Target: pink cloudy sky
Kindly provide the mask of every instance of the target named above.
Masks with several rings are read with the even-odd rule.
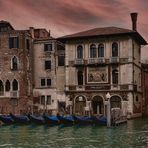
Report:
[[[0,19],[8,21],[13,25],[15,29],[27,29],[31,26],[39,28],[39,27],[43,28],[50,29],[52,36],[57,37],[93,28],[100,27],[114,26],[124,28],[131,29],[131,25],[130,12],[139,12],[138,19],[138,31],[148,42],[148,0],[0,0]],[[142,50],[142,59],[148,58],[148,47],[144,47]]]

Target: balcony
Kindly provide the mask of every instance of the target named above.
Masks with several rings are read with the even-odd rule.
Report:
[[[119,63],[119,57],[111,57],[110,59],[110,63],[115,63],[113,64]]]
[[[10,97],[13,98],[18,98],[19,96],[19,91],[11,91],[10,93]]]
[[[88,64],[97,64],[98,63],[98,59],[96,58],[89,58],[88,60]]]
[[[105,62],[105,58],[103,57],[99,57],[98,60],[98,64],[104,64]]]
[[[79,66],[84,65],[84,59],[75,59],[74,64],[78,66],[81,65]]]
[[[104,64],[105,62],[105,58],[104,57],[101,57],[97,58],[89,58],[88,60],[88,64]]]

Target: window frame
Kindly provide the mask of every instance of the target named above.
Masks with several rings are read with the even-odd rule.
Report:
[[[81,44],[77,46],[76,54],[77,53],[76,55],[77,59],[83,59],[84,55],[82,54],[84,54],[84,50],[83,45],[81,45]]]
[[[119,55],[119,44],[117,42],[113,42],[112,45],[112,57],[118,57]],[[115,48],[117,49],[114,49]],[[115,51],[114,52],[114,50],[115,50]]]
[[[53,50],[53,44],[51,43],[45,43],[44,46],[44,52],[52,52]],[[50,47],[50,48],[49,49],[49,47]]]
[[[18,49],[19,47],[19,36],[9,36],[9,49],[14,49],[12,48]]]
[[[52,86],[52,82],[51,78],[40,78],[40,87],[51,87]],[[46,85],[42,85],[42,83],[43,79],[45,83],[44,84]],[[49,80],[50,82],[50,83],[48,82]],[[50,85],[47,84],[49,83]]]
[[[96,44],[92,43],[89,47],[89,58],[97,58],[97,48]],[[91,48],[94,46],[95,46],[95,48]]]

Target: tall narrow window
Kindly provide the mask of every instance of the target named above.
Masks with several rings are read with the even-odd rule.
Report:
[[[104,45],[103,44],[99,44],[98,49],[98,57],[104,57]]]
[[[91,44],[90,47],[90,58],[96,58],[96,45],[95,44]]]
[[[65,64],[65,58],[64,54],[60,54],[62,55],[58,55],[58,66],[64,66]]]
[[[26,39],[26,49],[28,49],[29,51],[30,47],[30,43],[29,39]]]
[[[47,52],[52,51],[52,44],[51,43],[49,44],[44,44],[44,51]]]
[[[118,70],[116,69],[115,68],[112,72],[112,83],[114,84],[118,84]]]
[[[118,57],[118,45],[115,41],[112,45],[112,57]]]
[[[83,59],[83,46],[81,45],[80,44],[77,48],[77,58],[79,59]]]
[[[41,105],[45,105],[45,96],[41,96],[40,99],[40,103]]]
[[[5,89],[6,91],[10,91],[10,81],[8,79],[5,84]]]
[[[77,74],[78,84],[79,85],[83,85],[83,73],[80,69]]]
[[[9,46],[10,50],[12,48],[19,48],[19,37],[9,37]]]
[[[51,105],[51,96],[47,96],[46,104],[49,105]]]
[[[12,83],[12,87],[13,91],[17,91],[18,89],[18,83],[16,79],[14,79]]]
[[[18,68],[18,61],[15,55],[12,59],[12,70],[17,70]]]
[[[45,70],[50,70],[51,68],[51,61],[50,60],[46,60],[45,63]]]
[[[4,86],[2,81],[0,79],[0,96],[3,96],[4,94]]]

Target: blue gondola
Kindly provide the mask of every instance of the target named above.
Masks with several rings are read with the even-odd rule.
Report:
[[[93,121],[91,117],[87,116],[74,116],[76,115],[73,116],[76,124],[82,125],[86,125],[93,124]]]
[[[18,116],[11,114],[10,115],[16,124],[29,124],[30,122],[30,118],[29,120],[28,116],[23,115],[25,116],[21,115],[16,115]]]
[[[70,116],[63,116],[57,115],[57,117],[60,121],[61,124],[69,125],[73,125],[75,120],[74,120],[73,116],[69,115]]]
[[[42,116],[28,115],[29,118],[32,123],[40,125],[44,124],[45,122],[44,118]]]
[[[107,125],[107,118],[104,116],[98,117],[94,116],[90,117],[92,118],[94,124],[97,125]]]
[[[5,115],[0,115],[0,121],[1,121],[5,124],[9,125],[14,123],[14,121],[11,116],[7,115],[9,116]]]
[[[56,125],[60,124],[60,120],[56,117],[58,116],[51,116],[44,114],[43,116],[45,120],[45,123],[49,125]]]

